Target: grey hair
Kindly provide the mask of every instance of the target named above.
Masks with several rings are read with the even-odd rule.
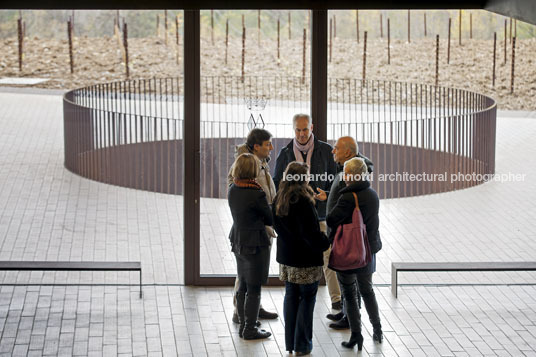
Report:
[[[302,113],[298,113],[293,116],[293,125],[295,125],[297,120],[301,118],[306,118],[308,121],[309,127],[312,123],[312,120],[310,115]]]
[[[356,175],[363,175],[367,173],[367,166],[365,162],[362,158],[354,157],[354,158],[347,160],[344,164],[344,172],[351,175],[355,176]]]

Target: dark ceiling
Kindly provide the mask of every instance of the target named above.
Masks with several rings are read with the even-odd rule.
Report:
[[[315,0],[311,1],[299,0],[267,0],[263,1],[233,0],[219,1],[213,0],[91,0],[0,0],[0,9],[483,9],[531,23],[536,25],[536,0],[441,0],[437,1],[405,0],[401,1],[387,0],[362,0],[358,1],[342,0]]]

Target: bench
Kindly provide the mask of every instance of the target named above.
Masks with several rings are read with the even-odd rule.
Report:
[[[410,272],[425,272],[436,271],[440,272],[453,271],[536,271],[536,262],[436,262],[432,263],[422,262],[392,262],[392,270],[391,285],[392,295],[397,299],[398,273],[399,271]]]
[[[26,270],[51,271],[139,271],[140,276],[139,280],[140,292],[140,299],[142,296],[142,277],[141,262],[88,262],[60,261],[0,261],[0,270],[15,270],[19,271]]]

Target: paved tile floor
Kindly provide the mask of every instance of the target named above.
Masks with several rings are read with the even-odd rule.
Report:
[[[144,280],[144,299],[138,298],[137,273],[116,273],[0,272],[0,289],[0,354],[9,355],[279,355],[284,353],[283,325],[281,319],[263,323],[275,336],[263,342],[244,342],[238,338],[235,326],[230,321],[232,313],[231,289],[227,288],[194,288],[182,286],[182,197],[119,188],[80,178],[63,169],[62,105],[60,96],[0,92],[0,260],[142,260]],[[536,275],[528,273],[474,273],[402,274],[398,301],[391,297],[389,287],[390,261],[502,261],[533,260],[536,255],[536,168],[534,164],[536,149],[532,144],[536,133],[536,121],[521,112],[499,116],[497,141],[497,173],[526,173],[525,182],[491,183],[462,191],[405,199],[381,201],[381,229],[384,248],[378,257],[377,292],[386,338],[382,346],[371,343],[369,322],[364,322],[366,340],[363,355],[407,356],[536,355]],[[320,287],[315,313],[314,355],[350,355],[356,352],[343,351],[340,343],[349,333],[330,331],[325,317],[330,300],[325,287]],[[234,272],[225,240],[221,239],[217,251],[205,250],[205,261],[228,262],[206,268],[206,272]],[[263,305],[282,313],[283,289],[267,287],[263,294]],[[205,212],[222,212],[225,202],[206,199]],[[210,224],[215,233],[227,232],[228,219],[224,218]]]

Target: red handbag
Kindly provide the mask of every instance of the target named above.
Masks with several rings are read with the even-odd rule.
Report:
[[[359,209],[358,200],[356,193],[352,192],[354,196],[356,206],[353,212],[351,223],[339,225],[336,232],[332,246],[329,263],[329,267],[338,271],[342,271],[351,270],[364,267],[371,262],[372,258],[371,252],[365,225],[363,221],[362,215]]]

